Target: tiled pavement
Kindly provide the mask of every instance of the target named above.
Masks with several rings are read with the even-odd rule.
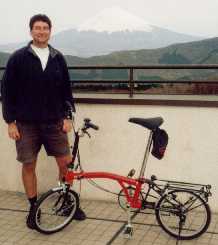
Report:
[[[123,244],[128,245],[176,245],[176,240],[168,235],[157,225],[154,214],[138,214],[133,221],[134,232],[133,237],[129,240],[123,238],[122,234],[118,232],[123,225],[126,218],[125,214],[119,206],[115,203],[92,201],[82,201],[81,205],[88,217],[85,221],[73,221],[70,225],[60,232],[50,235],[45,235],[41,234],[36,231],[26,228],[25,221],[27,206],[27,201],[23,193],[8,192],[0,190],[0,245],[51,245],[105,245],[113,244],[114,245],[119,245]],[[218,245],[218,214],[212,214],[212,222],[207,232],[197,239],[189,241],[180,241],[178,245]]]

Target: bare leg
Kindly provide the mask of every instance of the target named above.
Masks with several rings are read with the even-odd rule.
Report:
[[[34,205],[37,200],[37,179],[35,169],[36,171],[36,161],[32,162],[23,164],[22,169],[22,175],[23,183],[27,197],[30,203],[30,207],[26,222],[28,228],[33,229],[35,229],[35,226],[33,213],[32,211],[34,207]]]
[[[37,196],[37,179],[35,170],[36,168],[36,161],[35,161],[31,163],[27,163],[23,164],[22,169],[22,175],[23,183],[27,197],[30,198]]]
[[[72,160],[72,156],[70,155],[65,155],[67,156],[56,157],[55,156],[56,160],[59,170],[59,180],[62,180],[65,175],[67,171],[67,166]]]

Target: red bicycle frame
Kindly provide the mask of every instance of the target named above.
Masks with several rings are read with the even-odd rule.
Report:
[[[83,172],[85,171],[78,172],[70,171],[68,170],[65,176],[65,181],[71,185],[73,184],[74,180],[88,179],[101,178],[105,178],[114,180],[118,182],[122,188],[123,191],[125,195],[127,201],[130,205],[130,207],[135,208],[136,208],[140,209],[142,204],[140,198],[139,200],[139,195],[143,184],[146,183],[146,179],[142,178],[138,179],[134,179],[111,173],[107,172]],[[133,186],[135,187],[134,194],[135,195],[131,196],[128,190],[128,186],[129,186]],[[128,185],[127,187],[125,184],[129,184]]]

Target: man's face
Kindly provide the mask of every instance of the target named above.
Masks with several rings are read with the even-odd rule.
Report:
[[[51,31],[48,24],[46,22],[40,21],[36,21],[34,24],[32,29],[31,32],[30,31],[34,43],[40,45],[47,45],[50,37]]]

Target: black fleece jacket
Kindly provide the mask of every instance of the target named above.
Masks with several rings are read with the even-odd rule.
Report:
[[[2,102],[3,116],[4,120],[8,123],[15,121],[38,122],[50,122],[58,120],[67,116],[68,108],[66,105],[66,100],[72,105],[74,113],[75,110],[68,70],[63,55],[58,51],[49,45],[49,50],[50,52],[47,65],[44,71],[43,71],[40,60],[31,48],[30,43],[29,45],[15,52],[8,61],[1,85]]]

